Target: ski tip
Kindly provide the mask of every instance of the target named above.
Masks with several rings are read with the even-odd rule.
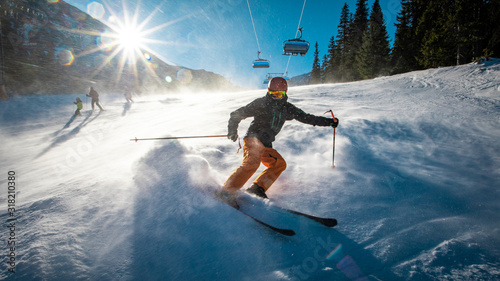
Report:
[[[337,220],[335,219],[324,219],[322,222],[322,224],[329,227],[333,227],[337,225]]]
[[[289,236],[294,236],[296,234],[294,230],[288,229],[280,229],[278,232],[284,235]]]

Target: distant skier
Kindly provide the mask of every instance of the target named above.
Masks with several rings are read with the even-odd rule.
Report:
[[[100,109],[102,111],[104,110],[100,104],[99,103],[99,94],[91,86],[89,94],[85,95],[88,97],[91,97],[92,100],[91,101],[92,110],[94,110],[94,105],[97,104],[97,105]]]
[[[270,80],[266,95],[253,101],[247,105],[232,112],[228,123],[228,138],[233,141],[238,140],[238,134],[237,129],[240,121],[248,117],[254,117],[243,140],[243,145],[244,157],[242,163],[229,177],[222,186],[222,190],[217,192],[217,196],[232,206],[238,208],[235,196],[236,191],[242,188],[243,186],[257,170],[262,162],[267,167],[256,179],[251,187],[246,190],[246,192],[260,197],[267,198],[266,192],[286,168],[286,163],[282,156],[272,147],[272,143],[284,125],[285,121],[294,119],[304,123],[312,125],[337,127],[339,120],[335,119],[312,115],[305,112],[288,102],[286,93],[288,89],[287,83],[285,79],[280,77],[275,77]]]
[[[124,95],[127,101],[127,102],[131,103],[129,102],[134,102],[132,99],[132,93],[129,91],[127,91]]]
[[[81,116],[81,112],[80,111],[83,107],[83,105],[81,100],[79,97],[76,98],[76,102],[73,103],[76,104],[77,108],[74,115],[75,117],[77,116]]]

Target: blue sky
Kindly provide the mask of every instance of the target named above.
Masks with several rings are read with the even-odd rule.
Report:
[[[67,0],[65,1],[91,14],[97,3],[102,3],[104,8],[98,16],[103,22],[109,21],[113,13],[119,21],[130,22],[133,15],[137,16],[136,23],[144,23],[143,34],[148,40],[143,43],[168,63],[195,69],[203,69],[223,75],[237,85],[248,88],[263,88],[262,82],[268,73],[287,73],[290,78],[311,71],[315,42],[319,43],[320,59],[326,52],[330,38],[336,34],[340,13],[344,3],[348,3],[350,12],[355,13],[357,0],[306,0],[305,5],[303,0],[278,0],[266,1],[248,0],[252,13],[262,58],[269,60],[271,67],[267,69],[252,69],[252,61],[257,59],[258,46],[246,0],[216,0],[212,1],[196,0],[149,0],[137,1],[133,0],[111,1]],[[303,57],[298,56],[290,57],[282,55],[282,45],[285,40],[295,38],[300,19],[300,25],[304,30],[302,39],[307,40],[311,45],[309,52]],[[400,8],[400,0],[380,0],[392,45],[395,29],[394,24]],[[368,0],[368,7],[371,11],[374,0]],[[301,13],[304,6],[304,11],[301,20]]]

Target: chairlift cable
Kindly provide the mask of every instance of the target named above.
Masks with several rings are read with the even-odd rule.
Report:
[[[257,44],[258,45],[257,60],[253,61],[252,66],[253,64],[253,68],[269,68],[269,61],[264,59],[262,59],[260,58],[261,50],[259,41],[252,13],[250,6],[249,1],[247,0],[247,3],[251,19],[254,32]]]
[[[258,47],[258,49],[259,55],[261,51],[259,42],[255,26],[254,21],[252,14],[252,12],[249,4],[249,0],[247,0],[247,4],[248,6],[251,19],[254,31],[254,32],[256,39]]]
[[[299,31],[302,18],[305,7],[306,1],[308,0],[304,0],[304,1],[301,13],[299,20],[297,31],[296,30],[295,39],[297,36],[297,34]],[[286,68],[285,67],[285,72],[283,73],[287,73],[291,57],[292,56],[289,56]],[[248,0],[247,1],[248,3]]]
[[[295,37],[297,37],[297,32],[299,31],[302,18],[303,14],[305,8],[306,0],[304,0],[304,1],[301,13],[299,20],[299,22],[298,27],[296,32]]]
[[[287,66],[286,64],[285,72],[283,73],[287,73],[288,67],[290,62],[291,56],[289,56],[288,59]]]

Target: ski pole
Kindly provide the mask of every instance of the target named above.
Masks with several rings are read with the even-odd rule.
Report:
[[[185,139],[204,138],[212,138],[223,137],[227,137],[227,135],[210,135],[208,136],[191,136],[173,137],[169,137],[151,138],[142,138],[138,139],[137,137],[133,139],[130,139],[130,141],[135,141],[135,142],[139,141],[148,140],[164,140],[181,139]]]
[[[335,168],[334,162],[335,150],[335,141],[336,129],[334,126],[333,131],[333,148],[332,159],[332,163],[331,168]],[[331,113],[333,119],[337,119],[334,116],[333,112],[334,111],[330,110],[323,113],[325,114],[329,112]]]

